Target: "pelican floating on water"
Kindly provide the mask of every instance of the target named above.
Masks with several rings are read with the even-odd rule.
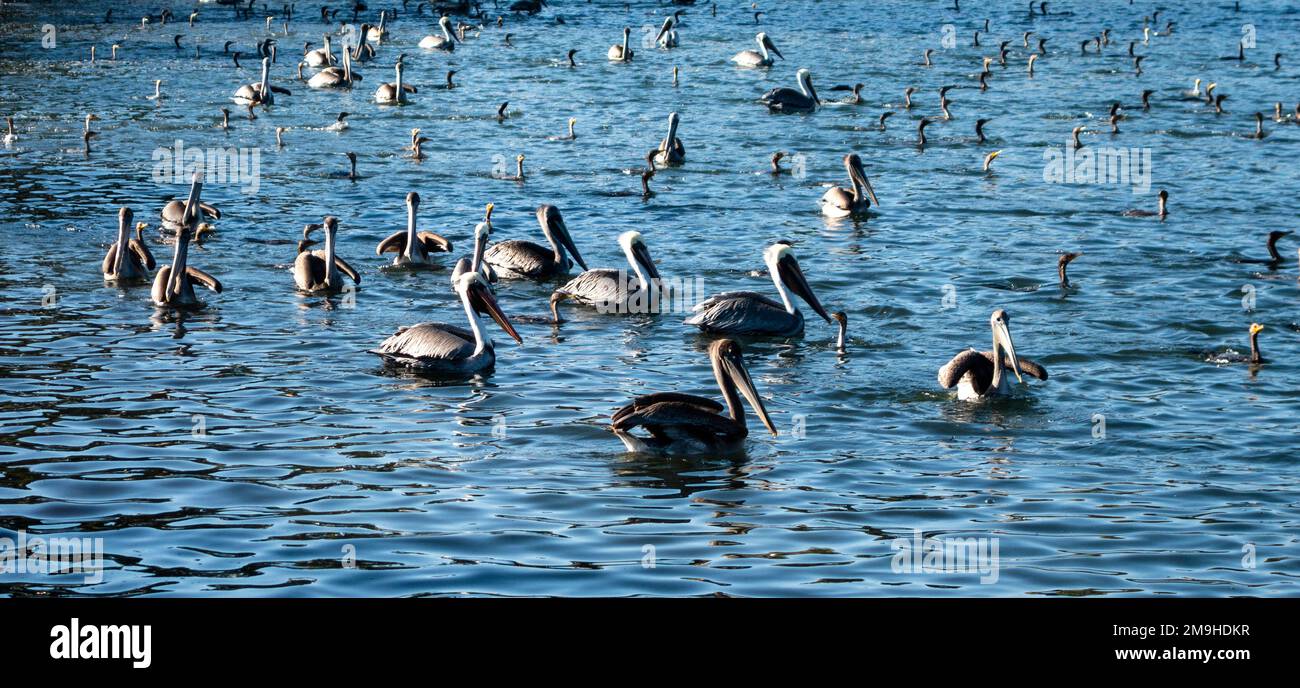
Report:
[[[723,415],[724,406],[711,399],[675,392],[653,393],[637,397],[614,413],[611,419],[611,429],[630,452],[663,455],[677,455],[736,451],[742,447],[748,431],[739,395],[743,395],[767,429],[776,437],[778,432],[763,403],[744,364],[741,346],[731,339],[719,339],[709,346],[709,356],[718,385],[726,404],[727,415]],[[632,435],[635,428],[644,428],[648,436]]]
[[[133,215],[130,208],[122,207],[119,212],[119,225],[117,239],[109,248],[101,266],[105,279],[112,280],[120,284],[128,282],[143,282],[148,280],[149,275],[148,271],[154,269],[156,265],[155,260],[143,240],[142,231],[145,224],[140,222],[136,227],[136,239],[128,237]]]
[[[337,293],[343,290],[345,284],[341,275],[346,274],[356,285],[360,284],[361,279],[358,273],[340,257],[336,255],[336,235],[338,224],[337,218],[333,216],[326,216],[322,224],[310,224],[303,229],[303,240],[299,245],[300,250],[295,260],[293,274],[298,289],[314,293]],[[323,228],[325,235],[325,250],[310,251],[305,249],[313,243],[309,241],[309,235],[314,231]]]
[[[406,204],[408,213],[406,230],[393,233],[378,244],[376,248],[376,255],[381,256],[389,251],[397,253],[392,264],[399,267],[429,266],[433,264],[430,254],[450,252],[452,248],[452,243],[440,235],[430,232],[416,232],[416,219],[420,198],[416,192],[409,192],[406,197]]]
[[[419,42],[418,46],[423,49],[427,49],[447,51],[454,51],[456,43],[456,39],[450,28],[451,24],[449,17],[445,15],[439,19],[439,25],[443,32],[443,36],[433,35],[427,35]]]
[[[990,319],[993,339],[993,351],[979,352],[972,348],[959,353],[938,371],[938,382],[945,390],[958,386],[958,400],[978,400],[1006,394],[1010,391],[1006,371],[1008,364],[1018,381],[1023,382],[1022,373],[1043,380],[1048,380],[1048,372],[1040,365],[1027,359],[1020,359],[1017,354],[1009,331],[1010,316],[1001,308],[993,312]]]
[[[873,203],[880,206],[869,180],[864,171],[860,157],[854,153],[845,156],[844,162],[851,184],[851,188],[833,187],[824,194],[821,200],[821,208],[823,216],[839,218],[866,213]]]
[[[537,208],[536,215],[544,235],[551,246],[550,250],[535,243],[521,240],[511,240],[495,244],[486,251],[484,259],[502,278],[519,278],[537,280],[545,280],[567,272],[573,265],[568,253],[584,270],[588,269],[570,235],[558,208],[548,203]]]
[[[674,17],[667,17],[664,21],[655,39],[656,44],[663,48],[668,49],[678,46],[678,38],[677,33],[674,28]]]
[[[319,49],[311,50],[307,51],[304,55],[303,61],[310,67],[328,67],[335,64],[336,59],[333,55],[330,36],[326,33],[323,37],[324,47]]]
[[[199,200],[202,186],[200,175],[195,173],[190,194],[183,211],[184,222],[180,226],[172,263],[161,268],[156,274],[151,294],[154,304],[161,307],[196,307],[201,305],[194,293],[195,282],[219,294],[224,288],[216,278],[188,264],[188,248],[194,226],[198,221],[201,204]]]
[[[658,297],[654,294],[658,289],[660,276],[640,232],[628,231],[618,236],[618,242],[635,276],[635,281],[629,280],[626,271],[607,268],[598,268],[585,271],[554,291],[550,299],[550,305],[555,325],[562,322],[558,312],[558,305],[566,299],[597,308],[600,313],[651,313],[657,311]]]
[[[768,67],[775,63],[769,51],[784,60],[783,56],[773,43],[765,32],[759,32],[756,36],[756,40],[759,46],[759,51],[749,50],[741,51],[730,59],[739,66],[748,67]]]
[[[290,91],[281,87],[271,86],[269,82],[269,69],[271,61],[271,57],[263,57],[262,66],[261,81],[242,86],[237,90],[232,99],[234,102],[245,105],[270,105],[274,103],[274,94],[279,93],[285,95],[291,95]]]
[[[423,373],[446,376],[469,376],[490,371],[496,362],[493,341],[484,333],[479,314],[486,313],[509,335],[518,342],[523,341],[498,305],[490,287],[480,274],[469,271],[457,277],[454,287],[464,308],[469,324],[469,330],[442,323],[423,323],[400,329],[370,352],[380,356],[387,365],[414,369]]]
[[[619,61],[624,62],[631,61],[633,57],[633,52],[629,45],[631,28],[624,28],[623,33],[623,42],[620,46],[618,44],[611,46],[607,52],[608,59],[614,61]]]
[[[686,320],[685,324],[697,326],[703,332],[711,334],[762,336],[798,336],[804,332],[804,317],[790,298],[791,291],[800,297],[821,317],[829,323],[831,319],[811,289],[788,243],[778,242],[765,249],[764,260],[781,299],[781,303],[754,292],[725,292],[706,299],[694,307],[695,314]]]
[[[813,86],[810,71],[800,68],[796,75],[799,91],[786,87],[772,89],[761,96],[760,100],[768,106],[770,110],[779,112],[802,111],[813,111],[821,102]]]
[[[403,69],[402,62],[399,58],[395,65],[395,83],[384,83],[379,86],[375,94],[375,101],[382,104],[403,104],[407,102],[406,93],[418,93],[417,87],[403,83]]]
[[[346,48],[343,52],[342,67],[332,66],[324,69],[311,77],[307,83],[310,88],[350,88],[354,82],[362,80],[361,75],[352,73],[351,57],[350,52]]]
[[[667,136],[661,141],[653,160],[662,165],[678,165],[683,163],[685,158],[685,147],[677,136],[680,120],[678,113],[672,112],[669,116],[668,124],[669,124]]]

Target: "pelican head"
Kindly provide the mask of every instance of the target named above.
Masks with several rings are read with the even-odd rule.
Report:
[[[1011,363],[1011,368],[1018,381],[1023,383],[1018,357],[1009,330],[1009,324],[1010,316],[1002,309],[997,309],[992,313],[990,321],[993,337],[995,361],[1001,361],[1003,351]]]
[[[800,68],[797,73],[797,81],[804,94],[820,105],[820,100],[813,86],[810,71],[805,68]]]
[[[652,259],[648,248],[639,232],[631,230],[623,233],[618,237],[618,242],[628,260],[632,264],[640,266],[647,279],[652,280],[660,279],[660,274]]]
[[[666,33],[672,29],[675,20],[671,16],[665,19],[661,27],[654,40],[657,44]]]
[[[779,57],[784,60],[783,56],[765,32],[761,32],[757,34],[756,39],[759,45],[775,54]]]
[[[715,340],[710,346],[709,355],[713,366],[715,377],[725,396],[732,398],[737,390],[741,393],[759,418],[774,437],[779,434],[758,393],[743,361],[742,349],[738,343],[729,339]]]
[[[845,156],[844,160],[846,168],[851,180],[856,184],[863,188],[873,204],[879,207],[879,202],[875,194],[871,184],[864,170],[862,161],[856,153],[852,153]]]
[[[499,306],[487,281],[477,272],[470,271],[462,274],[455,279],[454,287],[461,300],[476,312],[487,314],[512,338],[518,343],[522,344],[522,339]]]
[[[831,318],[819,301],[807,281],[793,253],[792,247],[787,242],[782,241],[773,244],[765,250],[764,260],[773,279],[777,283],[778,291],[783,291],[782,284],[801,298],[821,317],[827,322],[831,322]]]
[[[544,204],[537,209],[537,218],[544,234],[552,245],[560,247],[561,251],[567,251],[584,271],[588,269],[569,233],[558,208],[549,204]]]

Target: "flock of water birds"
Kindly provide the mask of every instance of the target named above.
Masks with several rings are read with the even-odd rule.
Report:
[[[520,240],[492,242],[492,203],[475,228],[473,252],[455,262],[450,282],[463,307],[469,329],[433,321],[402,328],[371,350],[388,365],[442,378],[489,374],[496,361],[494,345],[479,316],[486,315],[514,340],[523,341],[495,299],[495,285],[509,279],[562,283],[550,297],[553,324],[561,324],[560,306],[566,301],[615,313],[640,312],[664,295],[664,284],[641,233],[629,230],[617,238],[631,270],[589,269],[555,205],[543,203],[535,213],[546,245]],[[801,269],[789,242],[768,245],[762,257],[779,299],[748,291],[723,292],[699,302],[685,322],[716,338],[707,350],[723,401],[670,391],[639,396],[612,414],[611,429],[630,451],[665,454],[715,453],[740,449],[748,433],[741,396],[773,435],[778,433],[745,366],[736,337],[796,337],[804,334],[804,317],[792,296],[797,296],[827,323],[837,325],[839,350],[845,347],[848,315],[824,309]],[[424,32],[431,22],[435,29],[417,43],[422,51],[474,50],[472,40],[490,22],[504,27],[506,14],[492,18],[479,2],[403,2],[375,13],[359,2],[340,7],[321,6],[319,20],[327,28],[320,48],[307,44],[297,68],[297,80],[312,88],[352,89],[363,79],[354,67],[376,60],[395,32]],[[161,230],[175,239],[171,264],[158,267],[130,208],[120,208],[117,238],[109,247],[101,267],[106,279],[121,286],[152,281],[152,300],[158,308],[201,308],[196,286],[221,293],[221,281],[189,262],[189,244],[214,231],[222,211],[201,200],[203,178],[196,172],[187,200],[171,200],[160,210]],[[1045,367],[1018,355],[1010,331],[1011,316],[1000,308],[991,314],[992,349],[960,351],[938,370],[939,385],[958,389],[958,399],[980,400],[1007,394],[1011,377],[1048,379]],[[336,294],[358,286],[362,275],[335,251],[339,219],[332,215],[303,229],[291,275],[304,293]],[[377,255],[393,254],[394,268],[417,269],[439,266],[453,243],[436,233],[417,230],[418,193],[407,193],[407,228],[377,242]],[[850,152],[843,158],[849,186],[830,188],[821,198],[821,212],[828,217],[867,217],[880,205],[859,155]],[[230,100],[247,108],[249,117],[292,91],[271,81],[277,49],[271,37],[257,44],[262,78],[234,89]],[[798,69],[795,88],[776,88],[756,98],[773,112],[814,112],[823,104],[808,69]],[[647,155],[641,182],[644,196],[657,168],[687,164],[678,113],[669,114],[666,136]],[[1159,26],[1159,10],[1143,18],[1141,32],[1127,43],[1137,76],[1144,56],[1135,51],[1153,40],[1176,40],[1175,21]],[[403,78],[404,53],[393,62],[394,81],[378,85],[373,96],[377,104],[405,104],[420,92]],[[731,59],[738,68],[764,69],[784,59],[771,37],[760,31],[756,50],[742,50]],[[1047,37],[1024,32],[1015,59],[1024,61],[1031,79],[1037,62],[1049,54]],[[563,16],[536,17],[549,7],[544,0],[520,0],[509,5],[510,21],[564,21]],[[679,44],[683,10],[667,15],[654,39],[657,48],[670,50]],[[1222,114],[1225,95],[1198,79],[1183,99],[1203,101]],[[977,88],[987,89],[994,60],[1006,66],[1014,40],[1001,40],[997,57],[985,57]],[[608,50],[607,60],[629,64],[635,59],[628,28]],[[1100,28],[1096,36],[1082,42],[1081,51],[1101,51],[1113,41],[1110,28]],[[258,16],[252,0],[216,0],[249,21]],[[1156,210],[1133,209],[1123,215],[1166,219],[1168,194],[1161,190]],[[1249,327],[1251,353],[1241,361],[1261,364],[1257,322]],[[1268,236],[1269,265],[1282,262],[1276,243],[1290,232],[1278,230]],[[1060,285],[1068,289],[1067,265],[1081,254],[1068,251],[1057,260]],[[1289,115],[1279,102],[1274,109],[1275,122],[1300,124],[1300,105]],[[410,154],[418,159],[429,139],[412,130]],[[845,103],[861,103],[862,84],[834,86],[852,94]],[[140,22],[166,25],[175,19],[166,9]],[[82,137],[88,154],[96,115],[88,115]],[[1115,102],[1109,115],[1113,133],[1127,108]],[[951,119],[947,93],[954,85],[939,91],[941,117]],[[925,128],[936,120],[925,116],[918,124],[918,146],[926,145]],[[788,173],[779,151],[771,157],[772,174]],[[1048,2],[1030,2],[1028,13],[1048,14]],[[914,88],[904,88],[902,109],[911,110]],[[286,24],[294,17],[294,5],[285,5],[278,15]],[[519,155],[514,180],[524,182],[524,156]],[[1255,138],[1264,139],[1263,114],[1257,112]],[[1152,89],[1141,92],[1142,109],[1149,112]],[[988,119],[979,119],[975,130],[981,144]],[[987,19],[973,44],[992,34]],[[356,178],[356,154],[349,152],[350,178]],[[1000,151],[992,151],[983,160],[986,173]],[[10,117],[6,146],[18,138]],[[362,18],[375,18],[355,32],[348,28]],[[230,51],[232,40],[223,48],[237,64],[242,53]],[[340,113],[333,127],[345,129],[347,113]],[[1073,146],[1082,147],[1080,126],[1073,131]],[[584,272],[563,282],[576,262]],[[932,51],[926,50],[918,66],[930,66]],[[576,140],[572,118],[567,136],[555,138]],[[187,18],[191,26],[202,17],[197,10]],[[695,0],[671,0],[674,5],[696,5]],[[228,126],[229,110],[222,107],[222,126]],[[273,16],[266,17],[267,30],[274,36]],[[892,109],[879,117],[882,131]],[[335,55],[336,37],[343,37],[341,50]],[[565,56],[573,68],[576,49]],[[444,88],[455,88],[451,71]],[[162,98],[159,82],[155,84],[154,98]],[[754,21],[764,13],[753,6]],[[319,70],[306,78],[303,69]],[[1280,69],[1281,53],[1272,62]]]

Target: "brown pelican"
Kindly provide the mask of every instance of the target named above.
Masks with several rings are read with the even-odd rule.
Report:
[[[695,314],[686,320],[685,324],[697,326],[701,331],[710,334],[765,336],[798,336],[804,331],[804,317],[791,300],[787,287],[806,302],[821,317],[829,323],[831,319],[813,292],[802,272],[789,243],[778,242],[765,249],[764,260],[781,299],[780,303],[755,292],[726,292],[708,298],[694,307]]]
[[[655,156],[655,162],[664,165],[679,165],[684,162],[685,154],[684,146],[677,136],[680,119],[678,113],[673,112],[669,114],[668,127],[668,132],[665,138],[661,141]]]
[[[759,51],[749,50],[741,51],[730,59],[739,66],[748,67],[767,67],[775,63],[769,51],[784,60],[783,56],[775,46],[765,32],[759,32],[756,36],[756,40],[759,46]]]
[[[611,46],[607,52],[608,60],[626,62],[632,60],[633,56],[633,50],[629,47],[630,33],[630,28],[624,28],[623,33],[623,44]]]
[[[812,83],[810,72],[806,69],[800,68],[796,74],[799,91],[785,87],[772,89],[761,96],[760,100],[764,103],[773,111],[813,111],[821,102],[818,97]]]
[[[860,157],[855,152],[844,156],[844,162],[851,184],[849,188],[834,186],[826,192],[821,199],[821,208],[823,216],[839,218],[866,213],[873,203],[880,206],[871,184],[863,169]]]
[[[290,91],[281,87],[277,87],[269,85],[269,68],[271,61],[271,57],[264,57],[262,61],[262,74],[260,82],[244,85],[237,90],[232,99],[235,102],[247,105],[270,105],[274,103],[274,94],[279,93],[285,95],[291,95]]]
[[[185,221],[181,224],[175,245],[173,261],[170,265],[164,266],[156,273],[151,295],[153,302],[159,307],[195,307],[200,305],[193,288],[196,283],[218,293],[222,291],[222,284],[212,276],[187,264],[188,250],[193,229],[198,220],[202,182],[199,173],[195,173],[190,194],[183,211]]]
[[[1161,189],[1158,194],[1158,210],[1154,212],[1142,209],[1131,209],[1123,211],[1121,215],[1127,217],[1148,217],[1157,216],[1163,221],[1168,216],[1167,205],[1168,191]]]
[[[387,10],[380,10],[380,20],[378,26],[370,28],[366,39],[373,41],[380,42],[389,37],[389,32],[386,26],[387,17],[388,13]]]
[[[451,22],[449,17],[445,15],[439,19],[439,25],[442,30],[443,36],[431,35],[427,35],[419,42],[418,46],[423,49],[429,49],[447,51],[454,51],[455,47],[456,39],[450,29]]]
[[[326,67],[333,66],[336,60],[332,52],[331,40],[329,34],[323,35],[324,47],[320,49],[306,51],[303,61],[310,67]]]
[[[1022,360],[1017,355],[1009,330],[1009,315],[1001,308],[992,313],[990,320],[993,337],[993,351],[979,352],[972,348],[959,353],[938,371],[938,382],[945,390],[958,386],[958,400],[978,400],[1007,394],[1009,386],[1006,368],[1008,364],[1018,380],[1023,383],[1022,373],[1043,380],[1048,380],[1048,372],[1040,365],[1027,359]]]
[[[371,25],[367,24],[361,24],[358,43],[352,52],[352,60],[359,62],[365,62],[374,57],[376,53],[374,47],[368,44],[368,38]]]
[[[678,38],[677,33],[673,27],[674,21],[674,17],[667,17],[664,21],[655,39],[656,44],[663,48],[668,49],[678,46]]]
[[[338,293],[344,289],[342,274],[346,274],[358,286],[361,280],[358,273],[340,257],[336,256],[336,235],[338,224],[337,218],[333,216],[326,216],[322,224],[308,224],[303,231],[303,241],[299,243],[299,251],[294,264],[293,273],[298,289],[313,293]],[[325,234],[325,250],[310,251],[305,249],[310,246],[309,234],[323,227]]]
[[[375,101],[382,104],[403,104],[407,102],[406,93],[418,93],[417,87],[403,83],[402,77],[403,71],[402,61],[399,57],[395,65],[395,83],[384,83],[379,86],[375,94]]]
[[[480,274],[471,271],[460,275],[453,286],[464,308],[469,324],[469,330],[442,323],[423,323],[400,329],[370,352],[381,357],[386,365],[409,368],[428,374],[443,376],[469,376],[490,371],[496,362],[492,339],[485,334],[478,314],[486,313],[509,335],[518,342],[523,341],[498,305],[490,287]]]
[[[536,243],[520,240],[511,240],[495,244],[486,251],[484,259],[501,277],[546,280],[567,272],[572,266],[569,255],[586,271],[587,267],[570,235],[558,208],[548,203],[537,208],[536,214],[543,233],[551,247],[550,251]]]
[[[143,240],[142,229],[146,224],[140,223],[137,227],[137,235],[135,239],[129,239],[129,230],[132,220],[132,210],[127,207],[122,207],[119,212],[119,225],[117,239],[109,248],[101,267],[105,278],[119,283],[132,282],[143,282],[148,280],[148,272],[156,266],[155,260]]]
[[[611,429],[630,452],[663,455],[732,452],[741,449],[748,432],[740,395],[744,397],[773,436],[778,434],[745,366],[740,345],[729,339],[719,339],[709,346],[709,355],[716,380],[724,398],[728,415],[722,415],[724,406],[711,399],[675,392],[653,393],[637,397],[614,413],[611,419]],[[648,436],[632,435],[635,428],[644,428]]]
[[[1059,286],[1063,289],[1070,289],[1072,288],[1067,275],[1067,265],[1084,253],[1080,252],[1068,252],[1061,255],[1058,261],[1058,268]]]
[[[594,307],[601,313],[658,313],[659,298],[657,292],[660,276],[641,234],[636,231],[627,231],[618,236],[618,242],[635,276],[635,282],[629,279],[626,270],[603,268],[586,270],[552,293],[550,303],[554,323],[559,325],[562,321],[558,313],[558,305],[566,299]]]
[[[397,232],[387,237],[377,245],[375,254],[380,256],[388,252],[398,253],[393,262],[394,266],[404,267],[425,266],[433,264],[430,254],[450,252],[452,248],[451,242],[439,235],[431,232],[416,232],[416,216],[420,200],[419,194],[411,192],[406,195],[407,216],[407,230]]]
[[[352,73],[351,56],[349,50],[343,50],[342,67],[332,66],[324,69],[311,77],[307,83],[310,88],[350,88],[354,82],[362,80],[361,75]]]
[[[162,229],[170,233],[176,233],[188,223],[185,218],[186,202],[174,199],[165,204],[160,214]],[[208,203],[198,203],[204,217],[215,219],[221,219],[221,211]]]

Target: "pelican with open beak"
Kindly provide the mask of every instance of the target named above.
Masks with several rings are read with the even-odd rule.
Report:
[[[661,278],[641,234],[636,231],[627,231],[618,236],[618,242],[636,279],[631,281],[626,270],[599,268],[585,271],[555,291],[549,300],[554,324],[562,323],[557,306],[566,299],[597,308],[597,312],[622,314],[633,313],[644,314],[658,312],[659,297],[656,293]]]
[[[433,35],[427,35],[419,42],[418,46],[423,49],[427,49],[447,51],[454,51],[455,49],[457,40],[451,30],[451,22],[449,16],[445,15],[439,19],[439,25],[443,33],[443,36]]]
[[[587,267],[572,239],[558,208],[548,203],[537,208],[536,214],[543,233],[552,248],[548,249],[535,243],[521,240],[510,240],[492,245],[485,253],[484,260],[503,278],[546,280],[568,272],[575,260],[585,271]]]
[[[806,69],[798,69],[797,76],[798,90],[785,87],[772,89],[761,96],[760,101],[767,105],[771,111],[780,112],[809,112],[815,110],[821,102],[813,86],[810,72]]]
[[[326,216],[322,224],[310,224],[303,229],[303,241],[299,241],[299,252],[295,260],[293,273],[297,288],[305,292],[334,294],[343,290],[345,283],[341,275],[346,275],[358,286],[362,280],[356,270],[340,257],[336,255],[336,236],[338,221],[336,217]],[[309,239],[310,233],[323,228],[325,236],[325,250],[310,251],[306,250],[312,243]]]
[[[155,268],[156,263],[141,235],[141,230],[145,223],[137,225],[137,238],[131,239],[129,235],[133,214],[130,208],[122,207],[119,212],[119,225],[117,239],[109,248],[101,266],[105,279],[114,281],[120,285],[133,282],[146,282],[149,276],[148,271]]]
[[[430,232],[416,232],[416,216],[420,201],[419,195],[413,191],[406,195],[406,203],[408,214],[406,230],[393,233],[378,244],[376,248],[376,255],[381,256],[385,253],[391,252],[398,253],[391,265],[399,267],[419,267],[433,265],[431,253],[449,253],[452,249],[452,243],[440,235]]]
[[[1009,390],[1009,377],[1006,373],[1008,365],[1018,381],[1023,382],[1022,373],[1043,380],[1048,380],[1048,373],[1042,366],[1028,359],[1019,359],[1009,331],[1010,316],[1001,308],[993,312],[990,319],[994,350],[981,352],[971,348],[957,354],[938,371],[938,382],[945,390],[958,386],[958,400],[979,400],[1007,394]]]
[[[873,204],[880,206],[871,184],[863,169],[863,163],[856,153],[845,155],[844,162],[851,184],[851,188],[833,187],[824,194],[821,200],[822,214],[827,217],[839,218],[865,214]]]
[[[667,456],[737,452],[742,449],[748,433],[744,410],[741,404],[742,395],[768,430],[776,437],[778,432],[759,395],[744,363],[740,345],[731,339],[719,339],[710,345],[709,354],[715,378],[726,404],[727,415],[723,415],[724,406],[711,399],[677,392],[653,393],[637,397],[614,413],[611,419],[611,429],[630,452]],[[642,427],[648,435],[634,435],[631,431]]]
[[[701,331],[710,334],[761,336],[799,336],[804,331],[804,317],[790,298],[790,291],[799,296],[827,323],[831,323],[831,317],[822,306],[806,280],[789,244],[783,241],[772,244],[764,251],[764,260],[781,299],[781,303],[754,292],[727,292],[710,297],[693,307],[695,314],[686,320],[686,324],[697,326]]]
[[[492,339],[485,334],[479,317],[480,313],[486,313],[511,337],[521,344],[522,340],[499,306],[487,282],[477,272],[467,272],[458,277],[454,287],[464,308],[469,325],[469,330],[442,323],[423,323],[400,329],[370,352],[380,356],[387,366],[412,369],[421,373],[439,376],[472,376],[490,371],[496,362]]]
[[[774,62],[771,53],[784,60],[783,56],[770,39],[766,33],[761,32],[756,35],[756,40],[759,46],[759,51],[749,50],[741,51],[731,58],[733,62],[742,67],[770,67]]]
[[[685,158],[685,147],[677,136],[680,120],[678,113],[672,112],[669,116],[667,136],[662,140],[652,161],[661,165],[679,165],[683,163]]]
[[[151,296],[156,306],[192,308],[201,305],[194,293],[194,283],[198,284],[220,294],[224,288],[217,279],[187,263],[190,240],[200,216],[200,198],[202,183],[200,174],[196,172],[193,178],[192,187],[183,211],[184,221],[180,228],[174,250],[173,263],[162,268],[156,273]]]

